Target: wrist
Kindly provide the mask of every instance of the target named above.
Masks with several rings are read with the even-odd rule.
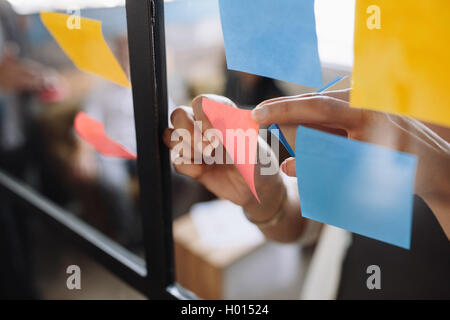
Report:
[[[285,186],[279,175],[276,182],[268,183],[258,189],[259,197],[261,201],[259,204],[256,199],[253,199],[246,204],[242,206],[246,214],[247,218],[253,222],[267,221],[274,217],[284,206],[287,196],[287,191]]]
[[[287,192],[284,188],[283,196],[275,213],[273,213],[270,217],[265,219],[266,220],[256,220],[249,214],[244,210],[244,213],[247,219],[258,227],[258,228],[263,229],[275,226],[282,220],[286,212],[284,203],[285,204],[287,197]]]
[[[422,170],[419,164],[416,191],[417,195],[418,195],[424,199],[428,198],[445,197],[450,197],[450,156],[444,155],[438,155],[434,154],[432,161],[427,161],[427,170]],[[419,158],[419,163],[421,160]]]

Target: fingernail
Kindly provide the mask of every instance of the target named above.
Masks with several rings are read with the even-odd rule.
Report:
[[[267,117],[268,113],[268,112],[267,108],[263,107],[258,107],[252,110],[252,116],[253,120],[258,121],[262,121]]]

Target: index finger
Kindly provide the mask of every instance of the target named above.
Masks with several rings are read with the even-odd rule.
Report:
[[[263,101],[258,105],[263,105],[275,102],[285,101],[298,99],[299,98],[305,98],[319,96],[326,96],[334,98],[348,102],[350,98],[350,95],[351,89],[349,88],[345,89],[335,90],[330,91],[320,92],[307,93],[293,96],[288,96],[275,98]]]
[[[356,125],[361,122],[362,111],[360,109],[350,108],[348,102],[331,97],[320,95],[322,96],[302,97],[295,99],[277,101],[261,105],[256,108],[252,111],[252,116],[254,120],[263,125],[269,125],[275,123],[280,125],[285,124],[306,124],[319,125],[339,129],[350,130]]]

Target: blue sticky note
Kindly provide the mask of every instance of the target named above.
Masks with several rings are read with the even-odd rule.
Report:
[[[281,1],[267,0],[219,0],[221,20],[228,68],[267,77],[317,88],[322,86],[321,68],[318,50],[314,11],[314,0],[285,0]]]
[[[371,144],[353,140],[305,127],[299,126],[297,130],[296,143],[296,167],[302,216],[308,218],[404,248],[409,250],[411,236],[414,182],[417,160],[415,156]]]

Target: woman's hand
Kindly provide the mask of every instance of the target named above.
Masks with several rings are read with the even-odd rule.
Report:
[[[229,200],[241,206],[254,221],[266,221],[273,217],[279,210],[283,210],[289,206],[290,200],[285,198],[285,187],[278,170],[278,161],[274,156],[266,142],[259,138],[258,143],[258,154],[263,151],[271,155],[273,161],[277,166],[276,175],[261,175],[259,161],[255,166],[255,184],[261,203],[258,203],[234,164],[207,164],[203,162],[199,164],[194,164],[194,157],[195,153],[202,155],[204,148],[210,145],[210,141],[203,141],[201,145],[194,146],[194,130],[202,136],[204,132],[212,127],[202,108],[202,96],[193,99],[192,109],[184,107],[175,109],[171,116],[171,121],[174,127],[173,129],[166,129],[163,139],[165,143],[172,151],[180,142],[174,133],[175,129],[185,129],[190,133],[191,141],[182,141],[187,144],[191,151],[190,156],[185,162],[175,160],[184,156],[171,153],[175,170],[179,173],[190,177],[200,182],[209,190],[219,197]],[[291,241],[297,239],[303,227],[297,200],[293,201],[295,209],[289,211],[282,220],[275,226],[262,230],[269,238],[280,241]],[[208,99],[213,99],[221,103],[236,107],[230,100],[219,96],[208,95]],[[194,121],[202,121],[201,133]],[[222,144],[217,148],[223,148]]]
[[[450,144],[422,123],[413,119],[368,110],[349,107],[349,99],[350,89],[320,94],[312,94],[274,99],[263,102],[251,112],[253,119],[262,125],[277,123],[281,126],[296,126],[300,124],[330,131],[334,130],[338,133],[345,133],[349,138],[376,144],[396,150],[414,154],[418,157],[418,166],[415,187],[415,192],[427,202],[434,212],[450,239]],[[291,176],[295,176],[295,158],[290,158],[283,163],[281,167],[284,172]]]
[[[227,199],[243,207],[254,207],[259,206],[255,198],[241,175],[234,164],[218,164],[205,164],[202,157],[202,164],[194,164],[194,154],[202,156],[204,149],[211,143],[208,141],[203,141],[201,145],[194,146],[194,130],[201,138],[206,130],[213,128],[207,117],[203,112],[202,105],[202,97],[200,96],[193,100],[192,105],[192,109],[185,107],[178,108],[174,110],[171,116],[171,122],[175,128],[166,130],[163,138],[166,145],[172,149],[181,142],[173,133],[177,129],[185,129],[190,133],[191,141],[183,141],[183,143],[188,143],[191,150],[189,159],[183,158],[183,155],[174,155],[172,152],[172,159],[176,171],[197,180],[212,192],[221,198]],[[260,168],[258,164],[255,165],[255,185],[262,204],[267,204],[277,199],[277,195],[282,192],[282,183],[278,174],[267,176],[260,176]],[[213,99],[221,103],[236,107],[230,100],[219,96],[208,96],[208,98]],[[258,148],[264,148],[265,151],[272,155],[270,148],[263,140],[259,139],[258,144]],[[196,126],[195,121],[201,121],[201,133],[198,126]],[[281,190],[277,192],[273,192],[276,187]],[[224,148],[221,144],[218,148]],[[267,188],[266,185],[274,187]],[[272,161],[277,161],[274,157]],[[266,192],[268,188],[271,192]],[[177,156],[181,159],[176,160]]]

